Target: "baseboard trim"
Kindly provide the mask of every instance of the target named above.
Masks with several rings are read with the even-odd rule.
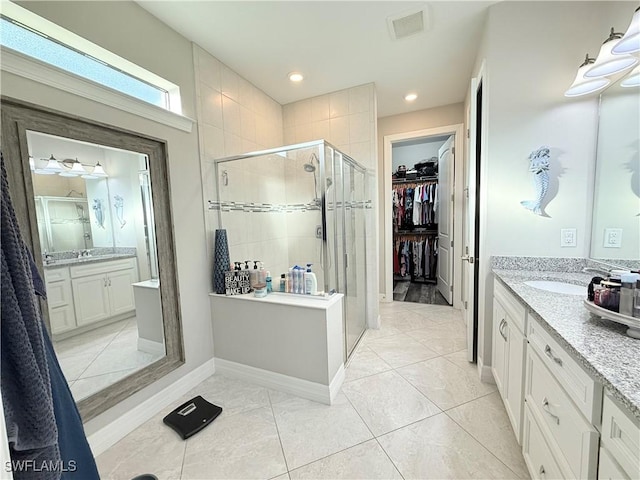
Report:
[[[156,355],[160,355],[165,356],[165,348],[163,343],[157,342],[139,337],[137,343],[137,350],[141,351]]]
[[[329,385],[325,385],[242,364],[219,358],[214,358],[216,372],[230,377],[240,379],[282,392],[294,395],[324,404],[331,405],[344,380],[345,372],[342,364]]]
[[[89,443],[94,456],[98,456],[145,422],[151,418],[164,408],[177,400],[200,383],[215,373],[215,366],[213,358],[188,373],[148,399],[139,404],[99,430],[88,436]]]
[[[495,384],[495,380],[490,366],[484,366],[482,359],[478,356],[478,371],[480,379],[483,383]]]

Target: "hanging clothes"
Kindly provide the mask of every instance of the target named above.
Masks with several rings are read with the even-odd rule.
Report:
[[[410,236],[404,238],[400,236],[395,240],[394,247],[394,275],[417,281],[435,281],[437,277],[437,244],[438,240],[437,235],[427,235],[421,238]]]
[[[412,230],[415,228],[427,228],[432,229],[437,227],[437,203],[438,199],[437,194],[438,186],[436,182],[432,181],[426,182],[417,182],[416,184],[394,185],[392,192],[392,222],[395,232],[402,230]]]

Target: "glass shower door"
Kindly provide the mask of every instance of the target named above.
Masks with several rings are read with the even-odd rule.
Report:
[[[365,287],[366,273],[364,228],[365,224],[364,211],[364,173],[342,155],[338,154],[336,160],[340,165],[334,165],[335,171],[341,172],[340,178],[338,199],[339,203],[338,228],[338,248],[343,252],[339,259],[341,265],[338,271],[340,291],[344,294],[344,303],[345,343],[346,359],[350,356],[366,327],[366,304]]]

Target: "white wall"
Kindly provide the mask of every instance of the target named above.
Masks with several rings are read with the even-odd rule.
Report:
[[[2,94],[53,109],[164,140],[167,142],[173,227],[185,355],[184,365],[84,425],[87,434],[93,433],[184,376],[213,357],[210,309],[208,299],[210,274],[203,261],[207,256],[203,207],[202,182],[196,129],[189,133],[169,127],[9,74],[2,71]],[[191,43],[153,17],[133,2],[23,2],[23,6],[48,19],[179,85],[181,89],[184,115],[195,116],[194,68]]]
[[[441,139],[428,139],[417,142],[411,142],[407,144],[394,144],[392,147],[392,172],[397,171],[398,166],[405,165],[408,170],[412,169],[416,163],[419,163],[425,160],[429,160],[434,157],[437,161],[439,148],[444,144],[448,137]]]
[[[620,30],[627,27],[634,7],[624,2],[500,2],[490,8],[485,33],[485,39],[474,72],[475,76],[483,59],[485,63],[484,93],[487,103],[482,172],[482,189],[483,241],[480,253],[480,342],[479,355],[486,365],[490,363],[492,277],[490,273],[489,260],[492,255],[587,257],[597,125],[597,96],[569,99],[562,95],[573,80],[586,51],[595,55],[610,27],[608,13],[617,10],[626,10],[627,21],[618,23]],[[547,216],[537,216],[522,207],[519,202],[534,197],[527,156],[542,144],[551,147],[551,183],[548,195]],[[560,247],[560,228],[577,228],[577,246],[572,248]]]

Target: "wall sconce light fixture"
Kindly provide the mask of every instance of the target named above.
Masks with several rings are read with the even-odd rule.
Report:
[[[640,52],[640,6],[635,11],[630,25],[623,37],[612,49],[612,53],[616,55],[632,54],[635,53]]]
[[[591,59],[587,53],[584,61],[580,66],[574,81],[564,95],[567,97],[574,97],[584,95],[598,91],[604,88],[610,84],[610,80],[606,78],[601,78],[591,79],[585,78],[585,73],[595,61],[592,57]]]
[[[594,64],[583,74],[587,78],[597,78],[618,73],[628,69],[638,64],[639,60],[633,56],[625,54],[621,55],[612,53],[613,48],[618,44],[623,35],[614,31],[612,27],[610,34],[607,40],[603,44]]]

